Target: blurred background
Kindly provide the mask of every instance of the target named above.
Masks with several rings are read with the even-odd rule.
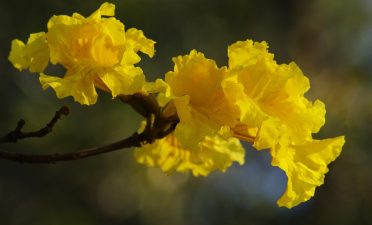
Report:
[[[205,0],[112,0],[116,5],[116,17],[123,21],[127,28],[135,27],[144,31],[146,36],[156,41],[156,55],[152,60],[143,55],[140,65],[151,80],[174,68],[170,57],[186,54],[194,48],[205,53],[207,57],[216,59],[220,67],[227,64],[227,46],[238,40],[252,39],[258,41],[266,40],[278,63],[296,62],[310,79],[312,87],[306,97],[314,100],[318,98],[325,102],[327,107],[327,123],[316,137],[323,138],[346,135],[346,144],[340,157],[331,166],[324,185],[317,189],[315,198],[290,210],[277,207],[276,202],[285,189],[286,177],[282,171],[270,165],[270,157],[267,151],[256,152],[248,144],[245,166],[232,166],[225,174],[217,172],[207,177],[196,178],[186,174],[165,175],[158,169],[147,168],[134,162],[132,148],[78,161],[58,163],[54,165],[38,165],[22,164],[0,160],[0,224],[5,225],[116,225],[123,224],[228,225],[309,224],[326,225],[372,224],[372,151],[372,0],[315,0],[311,1],[281,0],[231,0],[227,1]],[[70,152],[79,148],[95,146],[124,138],[136,130],[141,119],[131,108],[101,92],[97,104],[89,107],[81,106],[70,98],[58,100],[52,90],[42,91],[37,75],[15,70],[7,59],[12,38],[17,38],[26,41],[30,33],[46,31],[46,24],[51,15],[80,13],[86,16],[98,8],[103,1],[90,0],[74,1],[40,0],[22,1],[3,0],[0,4],[0,134],[4,134],[13,129],[17,121],[22,118],[28,121],[24,130],[34,130],[43,126],[63,104],[70,107],[71,114],[58,123],[51,134],[41,139],[24,140],[14,144],[1,145],[0,149],[28,153]]]

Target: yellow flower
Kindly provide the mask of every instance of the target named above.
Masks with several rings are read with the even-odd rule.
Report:
[[[310,87],[308,80],[294,63],[278,65],[274,60],[274,56],[267,51],[267,46],[265,42],[258,43],[248,40],[243,42],[237,42],[229,47],[228,51],[229,59],[229,65],[228,74],[222,83],[226,97],[233,103],[240,113],[238,124],[231,128],[235,136],[244,140],[252,142],[254,147],[259,150],[269,148],[272,156],[272,165],[277,166],[286,173],[288,180],[286,191],[278,201],[279,206],[293,207],[307,200],[314,195],[315,188],[324,183],[324,176],[328,170],[327,165],[338,157],[344,143],[344,137],[340,137],[322,140],[313,140],[312,134],[318,132],[325,122],[325,106],[319,99],[312,103],[303,96]]]
[[[212,135],[220,132],[227,127],[231,127],[238,121],[238,117],[233,116],[238,114],[234,110],[225,96],[222,88],[221,83],[226,73],[226,68],[218,68],[215,61],[205,58],[203,54],[196,51],[192,50],[189,55],[172,58],[175,64],[174,71],[168,72],[165,76],[165,82],[169,85],[165,94],[166,98],[171,99],[176,109],[180,121],[175,130],[175,135],[182,144],[184,146],[188,148],[194,148],[203,140],[205,136]]]
[[[146,38],[142,31],[132,28],[126,31],[123,24],[113,17],[115,8],[114,4],[103,3],[98,10],[86,18],[75,12],[71,17],[64,15],[54,16],[48,21],[48,33],[40,33],[36,42],[32,35],[26,45],[17,39],[13,41],[9,59],[17,69],[25,69],[29,67],[31,72],[40,72],[40,81],[44,89],[51,87],[56,91],[57,97],[61,98],[71,96],[77,101],[82,104],[90,105],[95,103],[97,99],[96,87],[111,93],[113,97],[122,94],[132,94],[142,90],[145,80],[142,69],[133,65],[141,60],[136,52],[140,51],[152,57],[154,53],[154,41]],[[61,64],[67,71],[64,77],[49,76],[42,73],[47,65],[50,57],[51,64]]]
[[[277,202],[279,206],[284,206],[288,208],[291,208],[309,199],[314,195],[316,187],[322,185],[324,182],[324,177],[328,170],[327,165],[338,157],[345,142],[344,137],[340,137],[322,140],[314,140],[298,145],[290,144],[288,139],[282,138],[278,144],[271,148],[272,161],[272,165],[281,168],[286,174],[288,179],[286,191]]]
[[[228,47],[229,63],[229,76],[223,83],[226,96],[233,102],[240,111],[240,122],[251,128],[261,128],[264,122],[273,125],[264,127],[270,130],[257,130],[261,132],[271,133],[272,136],[279,136],[279,126],[286,125],[293,141],[300,142],[311,140],[311,134],[318,132],[325,122],[325,108],[323,103],[319,99],[313,103],[306,99],[304,95],[310,87],[309,82],[295,63],[285,64],[278,65],[274,60],[272,54],[268,53],[266,42],[256,43],[249,40],[243,42],[238,42]],[[254,142],[255,148],[262,149],[267,148],[276,143],[268,143]]]
[[[244,156],[245,152],[238,139],[234,138],[224,139],[217,135],[211,136],[206,136],[203,141],[201,141],[197,147],[193,149],[183,147],[174,134],[170,134],[164,138],[156,141],[151,144],[147,144],[139,148],[135,148],[135,159],[140,163],[150,167],[160,167],[160,169],[166,173],[170,174],[175,171],[180,172],[184,172],[191,171],[194,176],[205,176],[213,171],[218,170],[225,172],[227,168],[231,166],[233,162],[238,162],[241,166],[244,162]]]

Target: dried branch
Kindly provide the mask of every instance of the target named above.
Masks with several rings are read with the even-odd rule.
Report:
[[[130,147],[141,146],[141,143],[145,142],[145,135],[143,134],[134,133],[133,135],[129,137],[118,142],[103,146],[80,150],[80,151],[69,153],[58,153],[50,154],[36,155],[16,153],[10,152],[0,151],[0,158],[22,163],[29,163],[46,164],[55,163],[61,161],[69,161],[81,159],[93,156],[110,152],[120,149],[126,148]]]
[[[17,124],[16,128],[12,131],[0,138],[0,144],[3,143],[12,143],[16,142],[21,139],[37,137],[43,137],[52,132],[53,128],[58,121],[61,117],[62,115],[67,116],[69,113],[69,108],[65,106],[63,106],[57,111],[56,112],[54,116],[46,126],[36,131],[28,132],[23,132],[22,129],[26,123],[25,120],[21,119]]]
[[[173,132],[179,120],[176,115],[167,116],[163,115],[163,108],[159,107],[154,97],[150,95],[135,94],[131,96],[120,96],[121,100],[130,105],[139,113],[145,117],[147,122],[145,130],[140,134],[136,132],[129,137],[114,143],[102,146],[79,150],[71,153],[64,153],[42,154],[36,155],[17,153],[4,151],[0,151],[0,159],[5,159],[17,162],[26,163],[31,163],[44,164],[55,163],[61,161],[68,161],[81,159],[118,150],[131,147],[139,147],[144,144],[151,143],[157,139],[160,139]],[[9,133],[0,139],[0,143],[11,142],[16,142],[17,140],[29,137],[41,137],[51,132],[53,127],[62,115],[68,115],[68,107],[63,107],[59,110],[58,110],[52,120],[43,128],[38,131],[25,133],[21,131],[25,123],[23,119],[19,121],[15,130]]]

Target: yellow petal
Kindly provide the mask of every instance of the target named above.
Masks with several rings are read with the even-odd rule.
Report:
[[[101,19],[102,16],[114,16],[115,14],[115,6],[114,4],[105,2],[93,13],[88,17],[90,19],[97,20]]]
[[[175,131],[175,135],[177,138],[182,144],[184,146],[188,148],[195,148],[205,137],[206,136],[216,134],[220,131],[221,127],[217,124],[215,124],[211,121],[208,121],[208,120],[205,116],[201,115],[197,115],[193,113],[192,118],[192,119],[184,121],[179,122],[176,127]]]
[[[134,28],[131,28],[126,31],[126,38],[127,44],[131,49],[135,51],[135,52],[140,51],[146,54],[150,57],[152,58],[153,57],[155,52],[154,47],[154,46],[156,42],[150,39],[146,38],[142,31]]]
[[[132,49],[128,49],[124,51],[123,56],[121,60],[121,65],[131,65],[139,63],[141,60],[140,56],[133,50]]]
[[[257,60],[264,58],[271,59],[273,59],[274,55],[269,53],[268,54],[267,48],[268,50],[268,44],[265,42],[254,42],[251,40],[248,40],[244,41],[239,41],[233,44],[228,47],[229,67],[231,69],[241,66],[247,67],[256,64]]]
[[[111,67],[120,63],[122,59],[125,47],[125,38],[124,27],[122,23],[114,18],[111,18],[104,21],[93,24],[86,21],[81,22],[81,24],[74,25],[68,24],[57,24],[50,28],[47,35],[49,44],[51,51],[51,62],[54,64],[60,63],[67,68],[72,68],[77,66],[81,67],[82,66],[94,68],[101,67]]]
[[[12,42],[11,46],[11,50],[8,60],[12,63],[14,67],[21,71],[24,69],[27,69],[29,66],[29,59],[28,61],[25,55],[25,44],[21,41],[17,39],[14,39]]]
[[[242,83],[237,80],[237,76],[231,76],[222,81],[222,86],[226,97],[229,101],[233,103],[238,110],[240,115],[240,122],[249,125],[249,127],[260,127],[262,123],[266,120],[270,118],[260,107],[250,96],[245,93],[245,88]]]
[[[285,127],[283,125],[280,120],[271,118],[263,122],[258,131],[254,140],[253,146],[258,150],[261,150],[269,148],[276,145],[278,142],[280,138],[286,131]]]
[[[71,17],[66,15],[55,15],[50,18],[47,24],[47,26],[48,30],[49,30],[59,25],[74,25],[81,24],[84,20],[85,18],[81,16],[79,18],[76,16],[77,14],[74,14],[75,16]]]
[[[17,39],[13,40],[11,50],[9,57],[10,62],[11,61],[15,68],[20,69],[18,70],[28,69],[32,72],[43,72],[47,66],[49,61],[49,48],[46,41],[46,36],[44,32],[36,33],[31,34],[26,45],[21,41]]]
[[[164,80],[160,79],[156,79],[155,82],[146,82],[144,86],[144,91],[147,93],[165,93],[169,87],[169,86]],[[158,103],[163,106],[166,104],[164,104]]]
[[[293,145],[288,142],[288,140],[283,140],[276,146],[271,149],[272,161],[272,165],[281,168],[286,174],[288,179],[286,191],[277,202],[279,206],[284,206],[288,208],[291,208],[311,198],[314,194],[316,187],[323,184],[325,175],[328,171],[328,164],[335,160],[338,157],[345,142],[344,136],[334,138],[321,140],[315,140],[299,145]]]
[[[91,45],[87,45],[91,58],[92,62],[91,61],[92,66],[94,65],[104,67],[110,67],[118,65],[122,60],[123,54],[125,50],[125,44],[124,25],[119,21],[114,18],[110,18],[92,27],[95,29],[99,29],[102,31],[94,30],[95,34],[87,36],[82,35],[82,39],[91,40]],[[84,28],[80,31],[84,32]],[[80,46],[84,48],[84,45]]]
[[[215,61],[205,58],[203,54],[196,51],[192,50],[189,55],[184,56],[180,56],[173,58],[174,64],[174,71],[168,72],[165,76],[165,80],[170,86],[173,95],[178,97],[186,95],[190,96],[191,104],[196,107],[198,106],[207,107],[211,105],[216,105],[213,101],[217,96],[222,94],[222,89],[220,84],[222,80],[224,71],[218,68]]]
[[[142,71],[139,67],[129,66],[114,67],[116,68],[113,70],[109,70],[99,75],[101,81],[105,84],[112,94],[113,97],[117,97],[115,96],[122,94],[128,95],[141,91],[145,81],[144,75]]]
[[[44,74],[40,74],[39,80],[44,90],[50,87],[54,89],[58,98],[64,98],[70,96],[74,97],[74,100],[84,105],[91,105],[96,103],[97,99],[97,94],[91,79],[87,79],[80,75],[76,74],[71,75],[64,78],[61,78],[53,76],[49,76]]]
[[[140,163],[150,167],[160,167],[161,170],[169,174],[175,171],[180,172],[184,172],[191,171],[194,176],[207,176],[211,171],[219,170],[223,172],[235,162],[242,164],[244,163],[244,150],[238,139],[232,138],[226,140],[218,136],[209,136],[204,139],[197,148],[193,149],[188,148],[184,148],[174,135],[171,134],[164,138],[156,141],[152,144],[147,144],[139,148],[135,148],[135,159]]]

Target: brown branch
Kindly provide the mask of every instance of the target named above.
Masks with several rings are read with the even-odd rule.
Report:
[[[159,127],[155,127],[151,125],[146,126],[146,128],[143,132],[139,134],[136,132],[129,137],[120,141],[103,146],[80,150],[76,152],[68,153],[59,153],[38,155],[34,155],[0,151],[0,158],[10,160],[15,162],[26,163],[49,164],[58,162],[63,161],[69,161],[81,159],[126,148],[133,147],[139,147],[144,144],[148,143],[152,143],[154,140],[162,138],[171,133],[175,128],[178,121],[172,121],[172,124],[168,125],[168,129],[164,131],[160,130]],[[161,120],[156,123],[161,125]],[[160,126],[161,129],[164,125]]]
[[[81,159],[118,150],[131,147],[139,147],[144,144],[153,142],[157,139],[160,139],[173,132],[179,120],[177,115],[163,115],[163,108],[159,107],[154,96],[150,95],[135,94],[131,96],[121,96],[121,100],[130,105],[139,113],[145,117],[147,122],[145,130],[139,134],[136,132],[129,137],[114,143],[102,146],[85,149],[70,153],[64,153],[42,154],[36,155],[17,153],[4,151],[0,151],[0,158],[22,163],[30,163],[45,164],[54,163],[62,161],[68,161]],[[68,107],[62,107],[55,115],[51,121],[43,128],[38,131],[24,133],[21,130],[25,123],[23,119],[19,121],[15,130],[9,133],[0,139],[0,143],[11,142],[16,142],[17,140],[29,137],[41,137],[51,132],[53,127],[62,115],[68,115]]]
[[[132,147],[139,147],[142,143],[146,142],[145,137],[147,136],[143,133],[139,134],[137,132],[127,138],[114,143],[103,146],[86,149],[71,153],[57,153],[51,154],[35,155],[16,153],[10,152],[0,151],[0,158],[10,160],[15,162],[26,163],[49,164],[58,162],[63,161],[69,161],[81,159],[97,155],[106,153],[125,148]]]
[[[62,115],[67,116],[69,113],[69,108],[65,106],[63,106],[57,111],[56,112],[54,116],[46,126],[36,131],[28,132],[23,132],[22,129],[23,128],[25,124],[25,120],[21,119],[17,124],[16,128],[12,131],[0,138],[0,144],[3,143],[12,143],[16,142],[21,139],[37,137],[43,137],[50,133],[55,125],[61,117]]]

